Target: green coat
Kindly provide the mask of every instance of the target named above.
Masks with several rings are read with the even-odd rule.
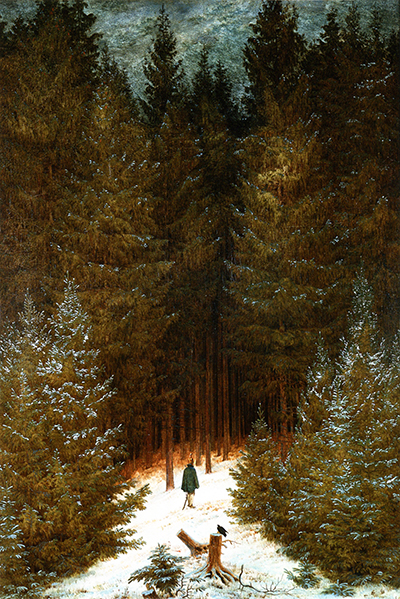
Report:
[[[195,469],[193,465],[188,464],[184,470],[181,488],[184,492],[190,493],[194,493],[195,489],[199,488],[199,484],[197,474]]]

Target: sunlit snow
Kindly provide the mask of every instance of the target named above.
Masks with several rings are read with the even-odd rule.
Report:
[[[208,542],[210,534],[217,532],[217,524],[222,525],[229,533],[223,544],[222,564],[238,575],[243,564],[242,583],[251,585],[260,590],[277,586],[274,597],[290,597],[294,599],[325,599],[334,596],[322,593],[330,583],[324,578],[316,589],[304,589],[294,586],[285,574],[285,570],[293,570],[298,564],[276,553],[277,546],[261,538],[253,526],[237,526],[225,512],[230,506],[229,488],[235,484],[228,471],[235,465],[235,460],[223,462],[220,458],[213,458],[213,473],[205,475],[204,465],[197,467],[200,485],[195,497],[195,509],[183,509],[185,495],[180,489],[183,467],[175,468],[175,489],[166,493],[163,468],[154,468],[139,480],[139,485],[148,482],[152,491],[145,510],[138,513],[129,526],[138,531],[134,538],[142,537],[146,544],[117,558],[98,563],[85,573],[53,586],[45,595],[50,599],[141,599],[146,586],[137,582],[128,584],[129,575],[137,569],[149,564],[150,551],[159,544],[167,544],[171,553],[184,558],[185,573],[189,574],[206,563],[206,555],[191,559],[189,549],[176,537],[181,528],[199,543]],[[193,587],[190,593],[190,599],[248,599],[265,595],[248,589],[243,589],[237,582],[224,588],[219,584],[206,581],[199,590]],[[371,599],[376,596],[388,599],[400,599],[400,592],[380,585],[369,585],[357,589],[353,597]]]

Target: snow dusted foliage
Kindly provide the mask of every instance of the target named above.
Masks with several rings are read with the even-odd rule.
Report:
[[[23,385],[28,384],[32,386],[37,375],[37,366],[49,343],[49,338],[44,319],[43,313],[37,312],[31,297],[27,292],[24,302],[24,307],[18,318],[19,326],[14,323],[9,325],[5,335],[0,338],[0,406],[4,409],[0,410],[0,418],[8,404],[12,390],[16,391],[15,382],[17,377],[22,376],[24,381]]]
[[[307,375],[307,392],[302,398],[297,411],[298,424],[297,429],[298,434],[297,439],[305,437],[311,437],[320,430],[328,415],[329,407],[332,391],[332,384],[334,376],[334,368],[329,358],[322,336],[320,335],[318,339],[314,363]]]
[[[232,475],[237,482],[237,489],[231,492],[234,509],[231,513],[240,523],[260,522],[269,536],[282,544],[287,555],[317,566],[336,584],[354,585],[374,581],[400,586],[400,367],[400,335],[390,349],[379,338],[376,315],[372,312],[373,293],[362,271],[354,281],[354,299],[348,322],[348,338],[343,340],[340,358],[335,365],[331,364],[321,339],[317,350],[315,363],[308,376],[308,388],[299,409],[297,430],[294,442],[286,462],[278,466],[267,427],[260,419],[256,422],[245,451]]]
[[[43,335],[39,317],[28,300],[21,321],[20,337],[15,334],[4,346],[1,365],[0,391],[5,409],[0,431],[0,467],[2,487],[12,487],[10,499],[13,503],[15,522],[21,534],[20,540],[30,573],[30,582],[35,581],[39,572],[67,575],[86,568],[99,558],[115,556],[138,543],[129,538],[134,531],[125,529],[136,509],[143,509],[147,488],[132,492],[133,483],[126,483],[120,473],[123,452],[118,446],[119,430],[105,427],[102,409],[113,395],[110,381],[105,379],[98,364],[98,351],[93,349],[89,321],[79,302],[75,283],[66,280],[64,296],[49,324],[50,344],[47,335]],[[6,565],[11,557],[6,557]]]
[[[158,544],[156,548],[151,553],[150,564],[133,572],[129,579],[130,583],[134,581],[144,581],[149,588],[153,587],[163,595],[168,597],[172,596],[180,581],[184,573],[184,569],[180,564],[184,558],[172,555],[169,551],[167,546],[163,544]]]
[[[29,568],[25,549],[22,539],[22,532],[15,514],[15,507],[12,498],[12,488],[1,486],[0,491],[0,584],[1,594],[11,599],[17,598],[20,593],[27,590],[27,582],[29,578]]]
[[[46,524],[40,514],[42,499],[48,488],[47,472],[49,461],[49,454],[43,440],[45,422],[42,416],[38,371],[38,366],[45,353],[49,340],[43,317],[35,308],[31,298],[28,293],[25,298],[23,311],[19,316],[19,323],[11,326],[1,341],[0,354],[0,400],[1,408],[0,435],[0,482],[2,493],[0,504],[0,523],[1,528],[0,543],[1,558],[0,563],[0,593],[7,597],[16,596],[28,588],[33,597],[35,585],[45,579],[39,567],[35,573],[31,568],[30,551],[27,547],[37,545],[39,538],[46,533]]]
[[[289,469],[299,486],[290,501],[289,511],[297,536],[289,549],[297,557],[308,557],[333,579],[354,583],[382,579],[395,582],[399,574],[399,559],[400,505],[398,500],[400,487],[399,434],[399,402],[393,390],[398,387],[398,372],[388,366],[382,346],[379,342],[375,316],[371,311],[373,296],[365,276],[361,273],[355,281],[353,307],[349,317],[349,336],[343,345],[343,349],[328,401],[321,397],[321,405],[326,405],[326,415],[319,429],[298,434],[290,459]],[[311,410],[312,398],[315,386],[310,391],[309,413],[302,417],[306,423]]]
[[[281,540],[289,546],[288,553],[307,558],[309,545],[312,543],[321,523],[326,518],[325,505],[320,499],[332,488],[332,478],[338,462],[332,458],[332,449],[337,446],[339,431],[334,431],[325,425],[330,421],[331,413],[333,370],[321,337],[317,347],[315,362],[308,375],[308,385],[307,392],[303,398],[298,411],[298,425],[295,439],[286,464],[287,476],[291,483],[291,495],[288,499],[289,503],[289,524]]]
[[[234,469],[229,472],[236,483],[236,488],[228,490],[232,497],[232,508],[229,512],[239,523],[248,524],[256,523],[261,524],[263,534],[268,538],[276,538],[284,522],[285,502],[287,495],[285,469],[279,457],[279,450],[272,437],[261,410],[248,438],[245,448]]]

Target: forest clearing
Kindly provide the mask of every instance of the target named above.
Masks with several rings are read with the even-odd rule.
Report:
[[[165,478],[163,468],[155,466],[149,472],[145,471],[138,479],[139,486],[148,482],[152,491],[145,510],[137,514],[131,524],[147,544],[116,559],[100,562],[89,569],[87,573],[72,578],[54,586],[46,595],[52,599],[141,599],[145,588],[143,583],[128,583],[129,577],[133,571],[148,564],[150,552],[159,543],[168,545],[172,554],[183,557],[185,574],[190,574],[206,562],[206,556],[190,557],[190,552],[177,537],[178,530],[183,529],[199,542],[207,542],[211,533],[217,532],[217,524],[223,525],[228,532],[222,554],[222,562],[238,575],[243,564],[243,583],[252,585],[259,590],[277,588],[273,594],[260,593],[244,588],[238,582],[225,587],[219,581],[205,581],[197,585],[191,582],[191,590],[188,595],[188,599],[250,599],[270,597],[301,599],[328,599],[336,595],[324,593],[331,583],[323,578],[316,589],[303,589],[296,586],[287,576],[284,570],[291,571],[298,566],[298,562],[288,559],[277,553],[278,546],[262,538],[255,527],[235,524],[226,514],[231,502],[227,489],[235,486],[228,470],[235,466],[234,453],[227,462],[213,455],[213,473],[205,475],[204,466],[197,467],[200,485],[196,495],[194,510],[182,509],[185,494],[179,489],[184,463],[177,467],[175,477],[176,489],[165,492]],[[368,599],[375,597],[386,599],[399,599],[400,592],[381,585],[367,585],[356,590],[354,597]]]
[[[180,563],[197,568],[199,575],[224,572],[231,583],[223,590],[211,587],[199,592],[226,593],[238,582],[242,593],[304,593],[274,579],[289,557],[301,560],[301,575],[286,574],[289,580],[316,579],[316,566],[330,578],[331,591],[362,593],[372,581],[400,588],[400,389],[399,28],[392,2],[320,2],[312,11],[310,1],[265,0],[259,4],[225,0],[226,20],[215,17],[222,3],[208,3],[204,21],[194,0],[188,8],[171,0],[157,7],[150,0],[137,20],[133,2],[125,1],[123,17],[108,14],[104,0],[36,0],[24,15],[15,14],[12,1],[0,0],[0,177],[0,594],[7,599],[35,598],[56,579],[59,591],[74,580],[100,579],[103,566],[114,565],[133,592],[152,551],[166,552],[154,548],[162,521],[171,547],[187,561],[171,557],[176,575]],[[190,453],[202,470],[197,510],[176,507],[178,468]],[[155,463],[163,465],[165,488],[150,495],[148,484],[135,489],[126,465],[142,466],[153,486],[160,473],[151,471]],[[244,556],[250,579],[259,556],[234,549],[255,533],[251,548],[266,556],[261,590],[239,570]],[[202,545],[210,543],[207,565],[185,559],[181,530]],[[246,446],[247,455],[229,473],[225,469],[234,448]],[[235,481],[230,510],[237,524],[224,520],[229,475]],[[137,521],[148,545],[142,548],[131,528]],[[395,597],[395,591],[372,586],[371,592]],[[236,53],[226,52],[236,27]],[[319,596],[323,581],[303,591]],[[217,536],[215,524],[229,531],[227,539]],[[124,39],[137,58],[124,55]],[[102,31],[118,21],[119,31]],[[274,542],[285,549],[277,559]]]

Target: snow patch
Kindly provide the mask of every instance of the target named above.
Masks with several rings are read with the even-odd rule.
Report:
[[[150,475],[144,474],[138,478],[138,487],[149,482],[152,493],[148,498],[146,510],[137,513],[128,526],[137,531],[135,538],[141,537],[146,543],[138,549],[131,550],[115,559],[100,561],[83,574],[72,577],[52,586],[44,595],[49,599],[141,599],[145,586],[141,583],[135,582],[128,584],[128,580],[133,571],[149,564],[150,553],[159,543],[168,545],[172,554],[184,558],[183,566],[186,574],[194,571],[205,563],[206,556],[191,559],[189,550],[176,536],[181,528],[199,543],[208,542],[210,534],[217,532],[217,524],[222,525],[229,532],[223,544],[222,563],[238,576],[243,565],[242,583],[251,585],[260,590],[277,586],[281,593],[275,592],[273,596],[278,597],[288,596],[294,599],[326,599],[333,596],[322,593],[330,583],[324,579],[314,590],[295,587],[285,574],[285,570],[291,571],[299,564],[277,553],[278,546],[262,538],[254,527],[237,525],[226,513],[232,503],[228,489],[235,487],[235,481],[229,476],[229,469],[235,466],[236,460],[221,461],[220,458],[214,458],[211,474],[205,474],[204,465],[196,467],[200,484],[195,496],[195,509],[183,508],[185,494],[180,490],[183,468],[175,469],[175,489],[166,492],[163,469],[152,471]],[[204,581],[200,590],[194,586],[190,595],[191,599],[224,599],[261,597],[265,594],[242,588],[236,583],[226,587]],[[368,599],[379,597],[386,599],[400,599],[400,592],[380,585],[370,585],[356,589],[354,597]],[[290,595],[285,595],[285,591],[290,591]]]

